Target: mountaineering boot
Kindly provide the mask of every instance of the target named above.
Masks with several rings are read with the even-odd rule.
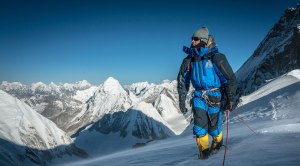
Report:
[[[205,135],[201,137],[197,136],[196,135],[196,140],[200,156],[199,154],[199,157],[201,159],[207,159],[209,156],[209,138],[208,134]]]
[[[221,150],[219,149],[221,148],[223,141],[223,136],[221,131],[220,134],[215,137],[213,137],[212,146],[211,144],[210,153],[211,153],[215,151]]]

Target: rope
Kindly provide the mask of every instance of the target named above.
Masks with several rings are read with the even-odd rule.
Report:
[[[242,117],[240,117],[238,113],[233,110],[232,112],[234,112],[242,123],[256,135],[258,135],[258,133],[257,133],[244,121]]]
[[[258,133],[257,133],[246,123],[242,117],[240,117],[238,113],[233,110],[228,111],[230,110],[226,111],[226,139],[225,148],[223,160],[223,164],[222,165],[224,166],[225,164],[226,157],[227,151],[228,139],[229,123],[229,112],[234,112],[237,116],[240,121],[249,129],[256,135],[258,135]]]
[[[224,166],[225,165],[225,161],[227,152],[228,138],[229,124],[228,120],[229,122],[229,111],[226,111],[226,136],[225,149],[224,153],[223,164],[222,165]]]

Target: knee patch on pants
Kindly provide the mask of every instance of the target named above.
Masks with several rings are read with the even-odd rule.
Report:
[[[193,109],[194,113],[194,125],[196,125],[202,128],[203,128],[208,125],[208,121],[207,112],[204,110],[199,108],[195,108]]]
[[[210,135],[214,137],[218,136],[221,132],[222,131],[221,127],[222,121],[222,113],[214,113],[216,114],[211,114],[209,115],[211,120],[211,123],[209,124],[208,131]]]
[[[203,136],[207,133],[208,129],[208,123],[207,112],[204,110],[199,108],[195,108],[193,109],[194,113],[194,121],[193,134],[197,136]]]

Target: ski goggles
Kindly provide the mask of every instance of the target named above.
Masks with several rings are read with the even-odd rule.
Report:
[[[198,37],[192,37],[192,40],[197,41],[201,39]]]
[[[197,37],[196,37],[194,37],[190,38],[195,41],[197,41],[201,39]]]

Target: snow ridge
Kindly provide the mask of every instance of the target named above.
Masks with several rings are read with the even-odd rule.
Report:
[[[71,139],[65,132],[60,129],[51,121],[42,116],[21,101],[1,90],[0,91],[0,108],[1,112],[0,123],[0,148],[1,146],[0,157],[1,155],[0,163],[12,164],[13,165],[19,165],[21,161],[19,160],[20,156],[27,157],[33,162],[42,164],[48,161],[52,158],[58,157],[69,153],[73,154],[77,148],[70,148],[69,146],[73,143]],[[11,143],[12,147],[6,147],[10,145]],[[10,161],[7,163],[6,160]],[[8,151],[9,153],[5,153]]]

